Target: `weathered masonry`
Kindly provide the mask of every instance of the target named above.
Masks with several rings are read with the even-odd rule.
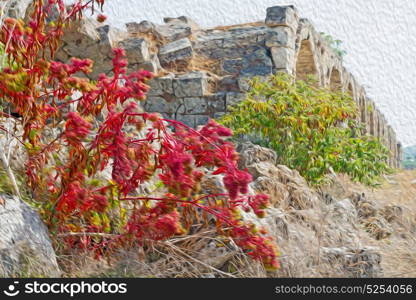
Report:
[[[301,19],[293,6],[275,6],[267,9],[265,21],[254,23],[208,29],[202,29],[193,21],[186,17],[164,19],[165,24],[159,25],[146,21],[126,24],[127,32],[123,32],[110,27],[100,25],[93,20],[85,19],[65,35],[62,49],[58,54],[58,59],[66,61],[71,57],[92,58],[95,62],[95,67],[91,77],[95,78],[98,73],[111,73],[111,48],[119,46],[126,50],[131,69],[144,68],[154,72],[158,77],[151,82],[151,90],[143,106],[147,111],[158,112],[192,126],[204,124],[211,117],[215,118],[227,112],[227,107],[236,103],[244,98],[244,92],[247,87],[247,79],[257,76],[266,76],[279,71],[286,72],[302,80],[309,75],[315,75],[321,85],[338,90],[349,91],[359,106],[361,120],[365,125],[367,134],[379,137],[390,150],[390,164],[394,167],[400,167],[402,150],[394,131],[372,100],[368,98],[364,89],[342,65],[342,61],[307,19]]]

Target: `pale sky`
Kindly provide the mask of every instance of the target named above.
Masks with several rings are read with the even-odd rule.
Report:
[[[191,17],[202,27],[214,27],[220,25],[227,25],[257,21],[265,18],[267,7],[282,4],[293,4],[298,8],[300,15],[312,21],[318,31],[323,31],[344,42],[343,46],[347,53],[344,60],[347,68],[366,89],[368,94],[376,103],[396,132],[399,140],[405,145],[416,144],[416,74],[416,0],[293,0],[289,1],[273,0],[106,0],[105,11],[109,18],[108,23],[124,29],[124,24],[128,22],[147,20],[157,23],[163,23],[163,17],[175,17],[183,15]]]

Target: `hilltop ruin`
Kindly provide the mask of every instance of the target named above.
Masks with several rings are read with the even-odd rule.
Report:
[[[393,129],[387,122],[385,117],[367,95],[365,90],[342,64],[342,58],[338,56],[325,39],[312,25],[307,19],[300,18],[295,6],[275,6],[267,9],[265,21],[260,22],[207,29],[202,29],[189,17],[165,18],[163,26],[146,21],[126,24],[127,33],[89,19],[83,19],[78,25],[65,34],[63,47],[56,58],[65,62],[72,57],[89,58],[95,62],[94,71],[90,74],[91,78],[96,78],[98,73],[111,73],[111,48],[122,47],[126,50],[130,70],[144,68],[156,74],[156,78],[151,82],[151,89],[143,107],[150,112],[159,112],[169,118],[176,119],[194,127],[206,123],[208,119],[218,117],[227,112],[228,107],[242,100],[247,86],[247,80],[255,76],[266,76],[281,71],[288,73],[302,80],[313,74],[318,80],[320,85],[350,93],[360,108],[360,119],[366,126],[366,133],[380,138],[390,151],[390,159],[389,164],[393,167],[400,167],[402,158],[402,148]]]

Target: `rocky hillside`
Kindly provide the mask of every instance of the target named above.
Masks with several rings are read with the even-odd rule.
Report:
[[[273,151],[248,143],[239,145],[241,167],[248,169],[255,181],[250,186],[252,192],[262,192],[270,195],[272,204],[266,217],[260,221],[252,215],[243,213],[245,219],[255,222],[267,229],[276,241],[280,251],[281,268],[274,272],[268,272],[259,264],[254,262],[241,252],[230,239],[215,237],[213,227],[197,223],[191,234],[156,244],[153,250],[145,253],[139,249],[115,253],[110,261],[96,261],[86,254],[78,253],[66,254],[54,253],[44,229],[35,213],[19,200],[3,195],[4,201],[0,213],[9,217],[0,219],[0,227],[3,232],[0,236],[1,272],[3,276],[17,275],[30,276],[42,275],[53,276],[62,271],[63,276],[129,276],[152,277],[271,277],[373,277],[416,276],[416,271],[408,267],[416,263],[416,257],[413,250],[416,242],[416,220],[414,196],[416,192],[415,173],[404,172],[388,177],[380,189],[370,190],[350,182],[346,177],[333,175],[331,185],[318,189],[311,188],[297,172],[282,165],[276,165],[276,156]],[[203,189],[208,192],[215,193],[225,191],[220,174],[205,179]],[[39,258],[43,267],[39,268]]]

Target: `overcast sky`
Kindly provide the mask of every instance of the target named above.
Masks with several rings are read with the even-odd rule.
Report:
[[[345,57],[345,65],[366,88],[368,94],[375,102],[398,134],[398,139],[405,145],[416,144],[416,0],[294,0],[290,1],[270,0],[106,0],[105,11],[109,18],[109,22],[117,27],[124,28],[125,23],[133,21],[149,20],[157,23],[162,23],[163,17],[174,17],[185,15],[192,18],[203,27],[210,27],[250,22],[265,19],[266,7],[282,4],[294,4],[300,12],[301,17],[305,17],[311,20],[318,31],[323,31],[344,42],[343,46],[347,53]]]

